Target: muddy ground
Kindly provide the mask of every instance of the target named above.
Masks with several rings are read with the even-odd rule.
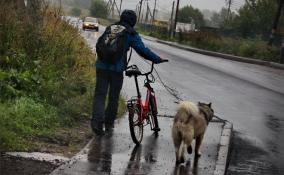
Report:
[[[55,155],[62,156],[70,158],[80,151],[87,143],[92,137],[92,134],[89,125],[89,120],[85,120],[80,122],[75,126],[71,128],[65,128],[59,129],[53,137],[47,138],[40,138],[36,137],[29,140],[30,144],[30,149],[29,147],[28,152],[38,152],[47,153]],[[48,174],[60,165],[59,163],[55,165],[50,163],[46,161],[42,161],[32,160],[24,158],[16,157],[5,154],[4,152],[0,150],[0,175],[41,175]]]
[[[3,153],[1,153],[0,156],[0,174],[3,175],[44,175],[48,174],[60,165],[52,165],[51,163],[44,161],[29,160],[22,158],[17,157],[9,156]]]

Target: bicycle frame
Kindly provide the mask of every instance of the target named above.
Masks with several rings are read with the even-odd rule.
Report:
[[[153,89],[150,84],[151,83],[146,82],[144,86],[147,88],[146,98],[144,104],[143,103],[142,98],[141,100],[141,95],[138,95],[137,102],[137,103],[139,107],[140,112],[139,121],[141,123],[143,123],[144,120],[148,118],[148,115],[150,111],[149,105],[150,107],[150,99],[151,97],[154,101],[155,109],[151,109],[154,110],[151,112],[157,112],[156,107],[156,100],[155,93]],[[136,86],[138,94],[140,94],[138,85]]]

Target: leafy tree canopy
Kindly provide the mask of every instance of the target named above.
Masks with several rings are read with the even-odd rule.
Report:
[[[238,15],[232,18],[231,23],[224,27],[226,28],[230,28],[234,29],[241,34],[241,35],[246,37],[249,36],[268,34],[272,28],[273,20],[275,16],[277,10],[278,4],[278,0],[246,0],[246,4],[238,10]]]
[[[93,0],[91,4],[90,11],[91,15],[97,17],[106,18],[108,15],[107,5],[105,1],[101,0]]]
[[[72,11],[70,12],[72,16],[80,16],[81,14],[81,9],[79,8],[74,7],[70,10]]]
[[[192,23],[191,22],[193,18],[195,24],[199,27],[204,25],[205,23],[203,15],[200,10],[195,8],[191,6],[188,6],[188,5],[180,9],[178,16],[178,22],[188,23]]]
[[[224,25],[225,21],[227,18],[228,14],[228,10],[226,8],[222,8],[217,14],[217,12],[213,13],[212,17],[210,18],[212,25],[212,26],[216,27],[220,27]]]

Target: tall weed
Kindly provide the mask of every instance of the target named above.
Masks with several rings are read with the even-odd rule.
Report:
[[[17,8],[13,5],[13,1],[0,1],[0,8],[0,97],[0,149],[26,149],[27,145],[21,143],[33,138],[51,135],[59,127],[71,126],[79,120],[84,119],[91,114],[92,97],[95,81],[95,70],[93,66],[95,61],[95,56],[77,30],[70,25],[67,21],[62,20],[61,10],[48,8],[42,8],[40,12],[40,22],[36,22],[24,10],[19,12]]]

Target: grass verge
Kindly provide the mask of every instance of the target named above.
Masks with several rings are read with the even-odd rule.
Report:
[[[92,99],[96,81],[96,72],[94,67],[96,56],[86,42],[80,35],[78,31],[61,18],[62,15],[58,9],[43,8],[32,13],[23,9],[16,8],[14,1],[0,1],[0,8],[0,107],[0,152],[5,151],[35,151],[57,153],[61,153],[67,156],[70,156],[82,148],[92,135],[89,126],[89,121],[91,114]],[[119,115],[123,114],[125,109],[124,100],[120,99]]]

